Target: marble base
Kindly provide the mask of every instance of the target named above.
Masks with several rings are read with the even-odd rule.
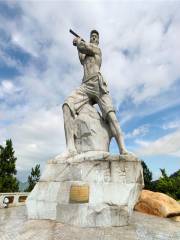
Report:
[[[123,226],[128,224],[130,216],[137,201],[143,185],[143,173],[140,161],[133,155],[112,155],[107,152],[87,152],[68,159],[59,156],[49,161],[43,174],[42,175],[40,180],[30,194],[27,201],[28,219],[50,219],[65,223],[83,227],[112,226]]]

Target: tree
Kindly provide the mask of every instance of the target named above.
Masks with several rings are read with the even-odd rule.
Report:
[[[165,169],[160,169],[161,173],[161,177],[158,180],[152,181],[152,173],[148,168],[144,161],[141,161],[143,169],[144,180],[144,184],[145,184],[144,188],[152,191],[164,193],[177,200],[180,200],[180,169],[169,176],[167,174]]]
[[[143,169],[144,183],[144,188],[150,190],[152,190],[153,186],[152,185],[152,173],[147,166],[144,161],[141,161],[141,162]]]
[[[179,170],[175,172],[171,175],[170,174],[170,178],[174,180],[174,190],[175,198],[178,200],[180,200],[180,168]]]
[[[160,169],[162,175],[157,182],[155,190],[166,194],[176,199],[180,199],[180,170],[179,170],[168,177],[168,175],[166,173],[165,169]]]
[[[38,164],[35,166],[36,167],[31,169],[31,174],[32,175],[28,176],[28,188],[25,190],[28,192],[32,191],[32,190],[38,181],[39,181],[40,177],[40,165]]]
[[[4,147],[0,145],[0,192],[15,192],[19,190],[19,183],[15,176],[17,172],[16,169],[16,162],[17,158],[14,155],[15,151],[13,149],[12,143],[11,139],[7,140],[6,139],[6,143],[5,147]]]

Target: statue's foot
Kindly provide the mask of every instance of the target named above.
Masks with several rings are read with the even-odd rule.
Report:
[[[78,154],[77,153],[76,149],[71,150],[73,149],[69,150],[65,152],[60,154],[53,159],[51,159],[47,162],[53,164],[60,162],[64,162],[69,158],[74,156]]]
[[[127,156],[128,155],[132,157],[137,158],[135,154],[132,152],[127,151],[126,149],[122,149],[121,151],[121,155],[126,155]]]
[[[76,149],[71,150],[73,149],[69,150],[67,150],[67,151],[57,156],[56,159],[67,159],[76,155],[77,155],[77,153]]]
[[[121,150],[121,155],[128,155],[130,153],[124,148],[122,149]]]

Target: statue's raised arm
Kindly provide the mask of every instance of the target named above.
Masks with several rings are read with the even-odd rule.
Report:
[[[83,54],[88,54],[86,55],[92,56],[96,54],[100,54],[101,53],[100,48],[95,45],[91,43],[86,43],[85,41],[81,41],[83,40],[79,38],[75,38],[73,42],[77,47],[78,51]]]

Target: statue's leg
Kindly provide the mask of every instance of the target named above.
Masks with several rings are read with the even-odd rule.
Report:
[[[125,147],[123,136],[123,134],[119,125],[119,123],[116,116],[112,102],[111,98],[108,93],[101,95],[97,100],[99,106],[101,110],[104,117],[106,117],[110,127],[112,133],[115,138],[118,145],[120,154],[127,154],[128,152]]]
[[[120,154],[127,154],[128,152],[125,147],[123,136],[122,130],[121,129],[119,123],[115,114],[116,113],[112,111],[107,114],[107,119],[111,130],[113,135],[113,138],[114,136],[116,140],[119,148]]]
[[[63,108],[64,124],[65,134],[67,149],[68,152],[73,154],[77,153],[75,146],[74,139],[74,132],[73,117],[70,109],[68,105],[64,103]]]

